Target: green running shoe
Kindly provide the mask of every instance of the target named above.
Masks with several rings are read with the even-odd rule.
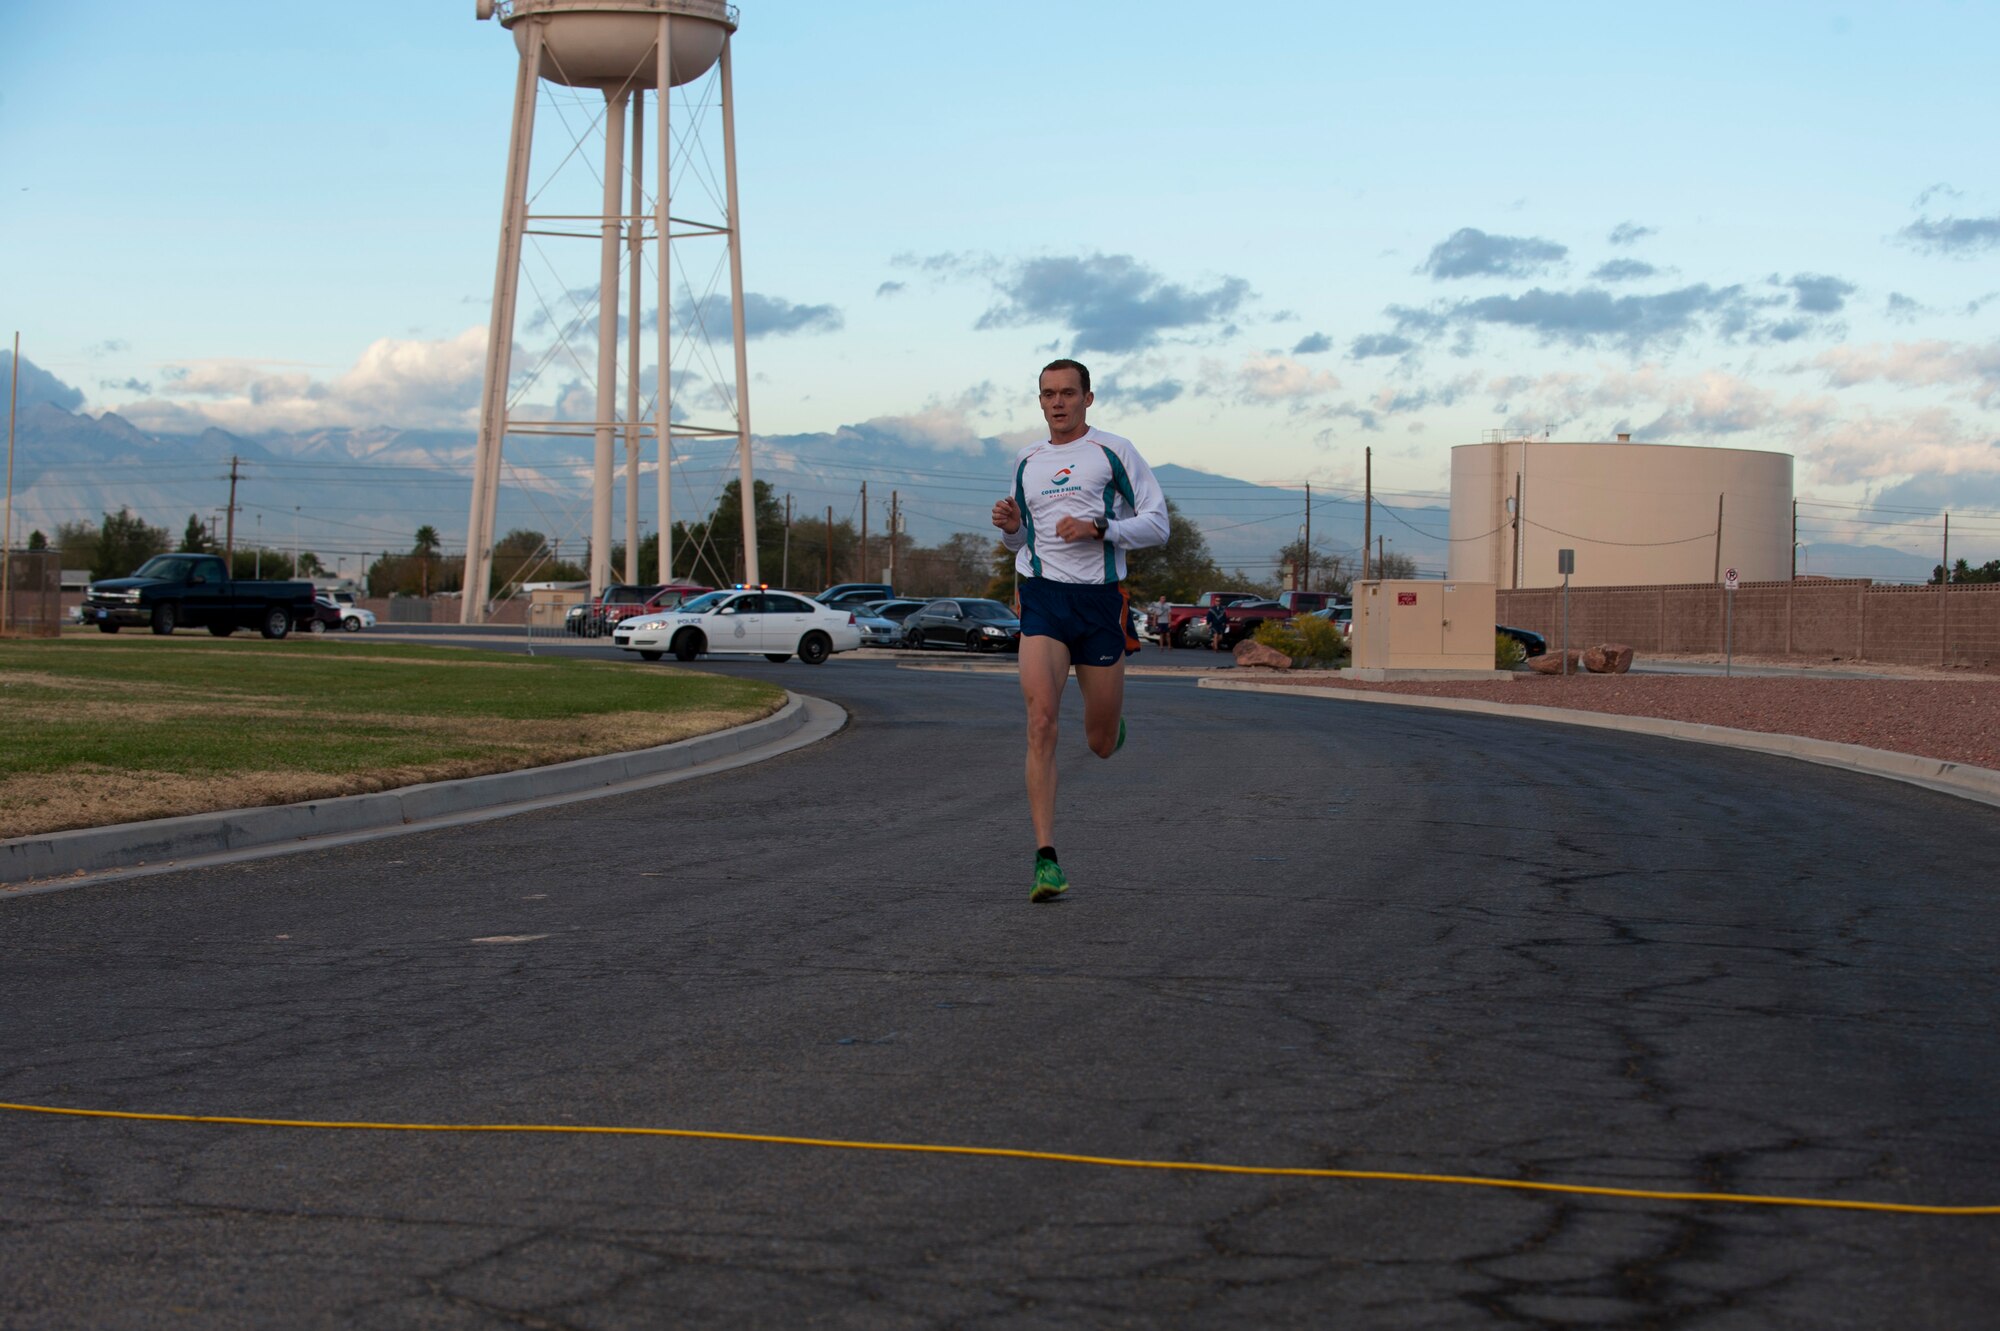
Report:
[[[1054,900],[1068,890],[1067,880],[1059,864],[1054,860],[1037,855],[1035,871],[1035,882],[1030,895],[1031,904]]]
[[[1126,741],[1127,731],[1125,720],[1121,715],[1119,722],[1118,735],[1117,741],[1114,747],[1114,753],[1121,751]]]

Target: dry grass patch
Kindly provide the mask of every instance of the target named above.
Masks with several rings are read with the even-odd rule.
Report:
[[[419,647],[372,646],[365,654],[323,650],[324,644],[161,643],[142,640],[109,647],[0,643],[0,838],[379,791],[418,783],[490,774],[673,742],[762,718],[783,705],[785,693],[766,683],[628,664]]]

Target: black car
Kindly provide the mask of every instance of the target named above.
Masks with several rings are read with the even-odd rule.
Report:
[[[903,646],[912,648],[941,647],[977,652],[992,651],[1018,651],[1022,626],[1011,608],[997,601],[981,598],[944,598],[933,601],[910,613],[903,621]]]
[[[905,598],[886,599],[872,600],[866,603],[869,613],[901,624],[913,612],[929,604],[924,600]]]
[[[1496,632],[1521,644],[1524,650],[1524,658],[1534,658],[1545,654],[1547,649],[1544,636],[1534,631],[1502,625],[1496,625]]]
[[[895,589],[887,583],[856,583],[836,583],[810,598],[834,608],[853,608],[836,604],[845,601],[863,602],[896,597]]]

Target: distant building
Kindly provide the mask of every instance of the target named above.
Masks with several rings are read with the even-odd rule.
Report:
[[[1793,456],[1760,450],[1635,443],[1622,435],[1617,442],[1563,442],[1514,438],[1452,448],[1449,577],[1507,588],[1559,585],[1558,550],[1576,551],[1571,586],[1709,583],[1733,566],[1745,582],[1787,580],[1792,572]]]

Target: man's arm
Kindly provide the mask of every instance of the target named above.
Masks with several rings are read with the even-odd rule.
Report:
[[[1120,548],[1130,550],[1164,545],[1169,538],[1170,525],[1165,496],[1149,466],[1133,448],[1119,447],[1116,452],[1133,490],[1132,505],[1135,511],[1133,516],[1109,521],[1104,539]]]

